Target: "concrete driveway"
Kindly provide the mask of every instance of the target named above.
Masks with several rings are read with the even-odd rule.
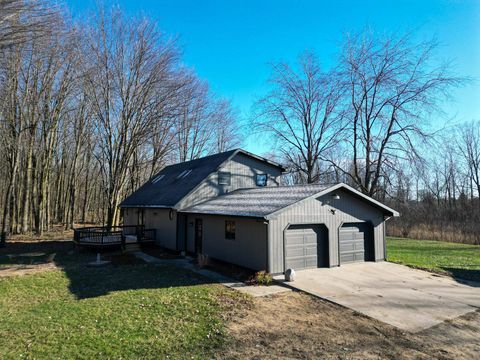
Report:
[[[334,268],[322,268],[298,271],[295,281],[286,284],[292,287],[352,309],[366,315],[410,332],[416,332],[429,328],[446,320],[451,319],[480,308],[480,283],[462,284],[451,278],[387,262],[367,262],[350,264]],[[282,275],[275,279],[283,279]]]

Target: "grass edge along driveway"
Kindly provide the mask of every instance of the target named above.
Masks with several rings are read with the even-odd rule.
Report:
[[[393,262],[405,265],[438,273],[449,275],[457,279],[480,281],[480,246],[439,241],[429,240],[421,240],[387,237],[387,261]]]

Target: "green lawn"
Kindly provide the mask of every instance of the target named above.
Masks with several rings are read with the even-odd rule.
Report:
[[[240,297],[237,293],[218,285],[214,285],[190,272],[171,267],[141,264],[112,266],[104,268],[89,268],[83,265],[86,258],[82,257],[65,261],[63,271],[47,271],[37,274],[14,277],[0,278],[0,346],[2,359],[12,359],[27,358],[46,359],[145,358],[205,358],[225,342],[222,313]]]
[[[470,245],[427,240],[418,240],[398,238],[387,238],[387,260],[390,261],[428,270],[448,274],[454,277],[463,279],[480,281],[480,246],[476,245]]]

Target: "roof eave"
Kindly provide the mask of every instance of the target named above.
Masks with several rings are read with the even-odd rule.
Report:
[[[312,198],[319,197],[341,188],[343,188],[355,194],[373,204],[383,210],[385,215],[396,217],[400,216],[399,212],[396,211],[383,204],[372,198],[362,193],[346,184],[342,183],[337,184],[332,186],[312,195],[306,197],[300,200],[290,204],[267,215],[264,218],[268,220],[273,219],[279,214],[285,211],[290,208],[298,205]]]
[[[188,209],[184,210],[179,211],[179,213],[191,214],[206,215],[222,216],[237,217],[253,218],[260,219],[266,219],[266,216],[261,214],[250,214],[246,213],[246,214],[231,213],[227,213],[212,211],[188,211]]]
[[[230,158],[230,159],[234,156],[241,152],[242,153],[246,155],[254,158],[260,161],[262,161],[279,168],[280,170],[281,168],[282,173],[286,171],[287,169],[282,165],[281,164],[263,157],[257,155],[249,152],[245,150],[241,149],[237,149],[234,153]]]
[[[159,205],[128,205],[120,204],[119,207],[122,208],[151,208],[170,209],[174,209],[174,207],[173,206]]]

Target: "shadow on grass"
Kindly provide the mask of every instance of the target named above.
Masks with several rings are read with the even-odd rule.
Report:
[[[447,267],[442,267],[442,271],[443,270],[447,272],[458,282],[467,285],[475,287],[480,287],[480,269],[463,269]]]
[[[123,254],[119,251],[102,251],[102,260],[110,260],[111,264],[104,267],[88,267],[88,263],[95,260],[97,252],[74,249],[73,242],[57,241],[46,241],[34,243],[9,243],[0,254],[0,265],[4,265],[37,264],[52,262],[64,272],[69,281],[69,290],[78,300],[106,295],[112,292],[143,289],[157,289],[162,288],[167,289],[213,283],[212,281],[190,271],[173,266],[163,265],[147,264],[130,254]],[[40,258],[38,254],[42,254],[43,263]]]

